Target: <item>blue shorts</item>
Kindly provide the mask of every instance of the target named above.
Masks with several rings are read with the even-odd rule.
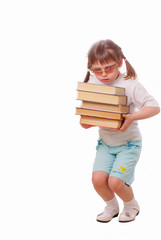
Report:
[[[127,142],[127,144],[119,146],[113,147],[111,147],[107,145],[101,140],[99,140],[96,149],[97,149],[95,161],[93,167],[93,172],[98,171],[102,171],[106,172],[110,175],[108,176],[113,176],[118,178],[125,182],[127,185],[131,185],[134,180],[134,175],[135,167],[139,159],[141,151],[142,145],[142,141],[135,141]]]

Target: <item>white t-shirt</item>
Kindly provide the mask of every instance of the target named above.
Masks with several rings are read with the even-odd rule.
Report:
[[[155,107],[159,107],[159,106],[158,102],[154,99],[140,83],[138,80],[129,79],[125,80],[124,78],[125,74],[120,74],[118,78],[113,82],[109,85],[111,86],[115,86],[125,88],[125,94],[127,97],[127,104],[130,108],[129,113],[133,113],[147,106]],[[127,143],[127,141],[135,141],[142,140],[142,137],[140,131],[138,127],[138,123],[137,121],[133,121],[131,125],[129,127],[125,132],[121,132],[115,129],[112,129],[100,127],[99,130],[99,138],[103,140],[103,142],[110,146],[119,146]],[[97,76],[91,76],[88,82],[88,83],[106,85],[100,81],[95,77]]]

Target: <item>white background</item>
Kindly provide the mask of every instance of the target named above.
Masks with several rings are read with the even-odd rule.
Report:
[[[76,1],[72,0],[64,1],[35,0],[21,1],[1,0],[0,5],[0,240],[20,240],[81,239],[97,239],[106,240],[147,238],[161,239],[160,226],[160,204],[161,200],[160,187],[160,123],[161,119],[160,115],[140,122],[140,127],[144,138],[142,154],[136,170],[136,178],[133,184],[134,191],[141,208],[141,213],[133,223],[122,224],[116,219],[107,224],[102,224],[95,221],[96,216],[104,207],[104,203],[94,191],[91,181],[91,174],[98,134],[98,128],[86,130],[79,127],[79,117],[75,115],[77,82],[83,80],[86,73],[87,53],[91,45],[98,40],[105,39],[111,39],[121,46],[125,56],[133,66],[138,74],[141,82],[156,99],[161,102],[160,85],[161,79],[160,73],[161,43],[160,24],[161,20],[159,0],[137,0],[133,1],[125,0],[102,0],[98,1],[90,0]],[[121,211],[123,206],[119,199]]]

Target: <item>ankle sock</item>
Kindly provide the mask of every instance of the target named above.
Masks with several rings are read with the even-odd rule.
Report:
[[[134,207],[139,207],[139,206],[136,200],[135,199],[134,197],[132,200],[128,202],[124,202],[124,206],[125,208]]]
[[[118,209],[119,211],[119,205],[117,200],[115,196],[113,199],[109,201],[105,201],[105,203],[106,203],[108,207]]]

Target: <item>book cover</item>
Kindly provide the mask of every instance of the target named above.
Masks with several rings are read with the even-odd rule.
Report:
[[[80,123],[83,124],[91,125],[94,126],[105,127],[110,128],[117,129],[121,127],[123,121],[119,120],[115,120],[102,118],[87,116],[83,116],[83,114],[80,119]]]
[[[81,115],[91,116],[104,118],[111,119],[123,120],[123,118],[121,114],[119,113],[117,113],[105,111],[94,110],[85,108],[76,108],[76,114]]]
[[[82,91],[78,90],[78,100],[94,102],[103,103],[118,105],[126,105],[127,103],[127,97],[125,96],[113,95],[107,94],[97,93]]]
[[[115,105],[109,104],[97,103],[93,102],[83,101],[82,104],[82,108],[85,108],[98,110],[114,112],[119,113],[125,114],[129,113],[129,106],[125,105]]]
[[[78,90],[93,92],[103,93],[108,94],[125,95],[125,89],[120,87],[111,86],[107,86],[95,84],[91,84],[82,82],[79,82],[78,85]]]

